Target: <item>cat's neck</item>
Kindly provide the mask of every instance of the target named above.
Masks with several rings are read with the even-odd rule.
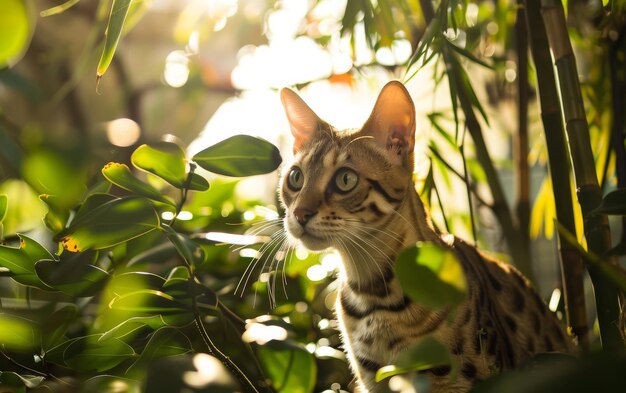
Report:
[[[382,283],[391,281],[393,274],[393,265],[400,252],[407,247],[421,241],[432,241],[438,243],[443,242],[432,226],[428,215],[417,193],[411,188],[407,193],[406,197],[398,209],[388,220],[384,220],[377,226],[372,227],[367,235],[361,236],[360,241],[345,243],[337,248],[343,262],[343,268],[341,279],[350,283],[352,287],[359,286],[374,286],[380,288]]]

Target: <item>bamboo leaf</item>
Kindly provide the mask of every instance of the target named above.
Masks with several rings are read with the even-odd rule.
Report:
[[[79,2],[81,0],[69,0],[64,3],[57,6],[53,7],[50,8],[40,12],[40,16],[43,17],[47,17],[53,15],[59,14],[65,11],[73,6]]]
[[[116,50],[128,12],[130,4],[132,0],[113,0],[113,1],[105,35],[105,43],[97,69],[97,83],[98,83],[107,70],[112,60]]]

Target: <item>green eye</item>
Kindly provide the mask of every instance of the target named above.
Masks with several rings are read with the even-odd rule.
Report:
[[[287,177],[287,184],[289,188],[293,191],[299,191],[303,187],[304,181],[304,176],[301,170],[297,167],[293,167],[290,171]]]
[[[335,184],[339,192],[348,192],[355,188],[358,182],[358,176],[356,172],[350,169],[346,168],[342,168],[336,173],[335,178]]]

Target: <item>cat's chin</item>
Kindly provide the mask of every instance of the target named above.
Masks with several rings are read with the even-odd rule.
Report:
[[[316,237],[307,233],[305,233],[297,239],[302,243],[303,246],[309,250],[314,251],[323,251],[331,246],[327,240]]]

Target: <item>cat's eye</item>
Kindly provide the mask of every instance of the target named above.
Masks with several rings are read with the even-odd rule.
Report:
[[[347,168],[343,168],[338,170],[335,176],[335,184],[338,191],[343,193],[348,192],[355,188],[358,182],[358,176],[356,172],[351,169]]]
[[[303,187],[304,181],[304,176],[301,170],[297,167],[293,167],[289,173],[287,177],[287,184],[289,188],[293,191],[299,191]]]

